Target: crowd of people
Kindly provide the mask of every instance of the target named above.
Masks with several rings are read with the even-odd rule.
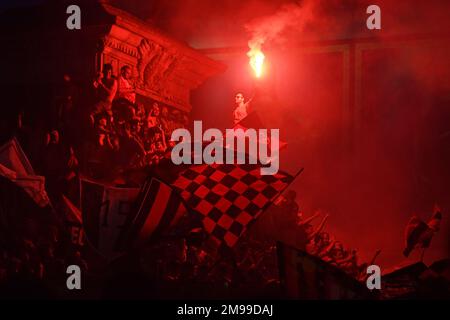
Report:
[[[12,213],[16,216],[5,224],[3,220],[0,226],[0,298],[44,298],[57,297],[59,292],[63,292],[66,275],[66,268],[70,265],[79,265],[83,273],[87,273],[89,269],[85,256],[85,249],[72,241],[68,226],[64,218],[50,207],[42,208],[29,205],[33,201],[25,196],[15,200],[24,202],[16,206],[18,210]],[[2,188],[13,188],[2,181]]]
[[[151,246],[146,247],[145,251],[142,255],[141,266],[147,276],[154,281],[161,283],[159,294],[165,295],[165,288],[177,288],[175,295],[173,291],[167,292],[167,298],[195,297],[200,298],[282,298],[277,261],[276,246],[273,242],[256,239],[249,234],[244,234],[237,245],[232,249],[225,246],[219,248],[217,252],[210,251],[205,243],[206,235],[198,232],[181,239],[163,239]]]
[[[342,270],[356,279],[362,281],[367,277],[366,273],[367,263],[359,263],[357,249],[348,249],[344,247],[343,243],[324,230],[329,214],[325,215],[317,226],[312,225],[312,221],[318,218],[322,214],[319,211],[308,217],[301,211],[296,200],[296,192],[293,190],[288,190],[284,196],[279,197],[275,203],[260,220],[256,229],[257,236],[261,238],[271,234],[271,238],[301,249]]]
[[[185,113],[156,101],[137,99],[135,87],[131,78],[131,68],[127,66],[122,67],[118,76],[114,76],[113,66],[105,64],[100,74],[86,85],[77,85],[69,75],[64,75],[62,83],[53,89],[50,97],[51,105],[40,114],[28,109],[17,110],[0,121],[0,136],[2,143],[13,137],[17,139],[37,174],[45,177],[45,188],[52,205],[44,209],[31,205],[21,206],[22,202],[29,202],[26,195],[18,200],[17,212],[13,214],[0,212],[0,294],[10,295],[9,284],[23,281],[44,284],[58,283],[57,287],[65,289],[65,268],[71,264],[81,265],[87,271],[89,265],[98,264],[100,257],[91,254],[86,243],[82,245],[73,239],[62,199],[63,195],[79,206],[79,174],[110,183],[129,185],[133,183],[127,180],[127,171],[157,165],[172,147],[170,136],[173,130],[187,126],[188,119]],[[11,188],[24,195],[15,184],[2,177],[2,198],[7,196],[6,190]],[[7,219],[3,214],[13,217]]]
[[[27,212],[11,225],[0,223],[0,293],[9,292],[9,283],[17,283],[18,279],[38,282],[59,292],[65,292],[65,268],[71,264],[79,265],[87,273],[98,267],[100,258],[82,241],[74,241],[64,210],[62,195],[72,200],[75,205],[79,205],[79,187],[77,177],[82,174],[93,178],[131,184],[123,180],[129,171],[157,165],[173,146],[170,136],[174,129],[188,126],[188,117],[181,112],[153,101],[145,105],[136,99],[136,92],[131,80],[131,69],[127,66],[122,67],[119,76],[115,78],[113,67],[109,64],[105,64],[101,73],[83,90],[74,85],[69,75],[64,76],[63,85],[54,93],[51,113],[44,131],[37,135],[24,112],[18,114],[14,133],[30,158],[38,174],[45,176],[47,192],[53,205],[44,210],[46,214]],[[205,233],[199,230],[185,237],[163,239],[146,247],[140,252],[133,268],[138,268],[146,277],[165,284],[187,284],[199,292],[204,291],[206,297],[212,290],[250,296],[260,294],[280,296],[279,278],[275,240],[280,240],[302,249],[340,268],[358,279],[362,278],[361,267],[358,263],[356,250],[346,250],[341,243],[323,231],[328,216],[315,228],[311,223],[319,214],[306,218],[300,212],[294,191],[288,191],[261,218],[259,227],[255,224],[254,231],[245,234],[234,249],[221,248],[221,252],[214,254],[205,249]],[[244,105],[242,94],[237,94],[236,103],[242,107],[240,115],[235,112],[235,122],[248,112],[248,103]]]
[[[317,225],[313,225],[313,221],[321,216],[320,211],[307,218],[301,211],[296,201],[296,191],[288,190],[284,195],[280,196],[277,200],[256,222],[240,239],[236,247],[231,249],[224,247],[214,254],[206,249],[204,245],[206,236],[198,232],[193,239],[192,234],[187,238],[163,241],[147,249],[151,254],[145,254],[145,269],[157,279],[163,279],[168,283],[178,284],[182,283],[181,288],[194,288],[195,292],[186,293],[187,296],[197,296],[203,292],[207,296],[223,297],[220,293],[229,295],[233,297],[263,297],[284,298],[280,280],[280,263],[277,251],[276,241],[280,241],[291,246],[302,250],[341,270],[356,280],[362,282],[366,281],[368,263],[359,263],[357,250],[345,248],[343,244],[324,230],[328,217],[327,213]]]
[[[116,81],[112,76],[112,65],[104,65],[103,76],[95,80],[93,86],[97,91],[95,104],[90,114],[90,118],[95,134],[95,140],[94,153],[100,153],[97,158],[105,157],[109,159],[117,159],[116,163],[122,167],[142,167],[148,165],[158,164],[160,160],[171,146],[170,135],[175,128],[187,126],[188,118],[178,111],[174,111],[170,114],[167,106],[160,107],[157,102],[153,102],[150,108],[146,109],[142,104],[136,103],[136,98],[134,90],[129,82],[131,71],[127,65],[121,69],[121,75]],[[90,155],[90,159],[96,158]]]
[[[131,78],[132,69],[128,66],[123,66],[120,70],[120,75],[116,77],[111,64],[105,64],[102,70],[83,94],[81,99],[76,97],[80,95],[79,89],[75,88],[70,77],[65,75],[63,88],[59,90],[55,103],[55,110],[51,127],[65,136],[69,142],[75,144],[82,169],[87,174],[94,177],[104,179],[113,179],[119,173],[133,169],[156,165],[173,146],[170,137],[173,130],[188,126],[188,115],[174,108],[161,104],[157,101],[141,101],[136,98],[136,91]],[[79,110],[76,106],[81,103],[90,107],[84,112]],[[81,125],[74,125],[75,118],[80,118]],[[110,173],[115,173],[113,178]],[[85,129],[80,132],[80,128]]]

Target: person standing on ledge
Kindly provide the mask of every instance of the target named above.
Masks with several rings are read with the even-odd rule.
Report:
[[[247,116],[250,112],[250,102],[251,102],[253,98],[252,98],[246,102],[245,103],[244,95],[240,92],[236,94],[235,99],[235,105],[233,113],[233,117],[234,123],[235,125]]]

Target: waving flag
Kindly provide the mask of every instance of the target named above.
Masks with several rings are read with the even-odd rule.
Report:
[[[180,219],[187,212],[181,198],[170,186],[155,178],[150,177],[144,184],[136,201],[137,209],[127,224],[129,227],[127,233],[124,237],[121,246],[125,245],[138,246],[146,243],[162,234],[166,231],[175,226]]]
[[[36,175],[28,159],[20,146],[19,142],[15,138],[0,147],[0,175],[8,179],[24,190],[34,201],[39,207],[43,208],[49,205],[50,201],[45,189],[45,177]]]
[[[36,175],[27,157],[16,138],[13,138],[2,146],[0,148],[0,164],[1,164],[20,175],[24,176],[29,175]]]
[[[201,216],[205,231],[209,234],[219,243],[223,243],[230,247],[234,246],[240,237],[251,223],[267,208],[286,187],[293,181],[294,177],[281,171],[274,175],[260,175],[260,165],[205,164],[192,166],[182,172],[172,184],[181,195],[189,209]]]
[[[64,220],[67,226],[70,236],[72,244],[82,247],[85,244],[84,239],[84,231],[82,227],[82,216],[81,212],[66,196],[62,195],[62,211],[64,214]]]

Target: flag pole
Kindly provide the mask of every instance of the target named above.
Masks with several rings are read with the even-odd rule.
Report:
[[[302,167],[294,176],[292,182],[304,171],[304,167]]]

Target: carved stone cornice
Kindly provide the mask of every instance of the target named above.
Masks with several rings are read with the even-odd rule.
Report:
[[[107,47],[113,50],[115,50],[123,53],[132,57],[136,58],[138,57],[138,53],[135,47],[127,44],[110,36],[102,38],[103,45],[103,49]]]
[[[225,70],[225,65],[211,59],[184,43],[170,38],[149,24],[140,20],[126,12],[106,4],[101,4],[105,11],[115,19],[108,33],[100,40],[99,52],[112,55],[123,59],[122,64],[132,64],[134,68],[135,83],[138,94],[172,105],[186,111],[190,111],[190,91],[200,85],[208,78]]]

